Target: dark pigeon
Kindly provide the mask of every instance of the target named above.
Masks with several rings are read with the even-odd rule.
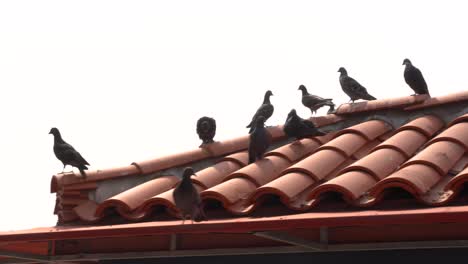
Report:
[[[179,209],[184,223],[187,216],[193,221],[198,222],[206,220],[206,216],[204,212],[203,205],[200,196],[191,179],[191,175],[196,175],[191,167],[186,167],[183,172],[182,179],[174,190],[173,192],[173,196],[176,207]]]
[[[308,108],[310,109],[312,114],[315,114],[318,109],[324,106],[329,106],[329,110],[328,113],[332,113],[334,110],[335,105],[332,101],[332,99],[326,99],[316,95],[313,95],[309,94],[305,86],[304,85],[300,85],[298,89],[302,91],[302,104]]]
[[[265,119],[265,121],[269,119],[272,116],[274,109],[273,105],[270,102],[270,97],[274,94],[269,90],[265,93],[264,98],[264,100],[261,106],[260,106],[247,127],[248,128],[250,128],[249,133],[251,133],[254,129],[255,121],[259,116],[263,116]]]
[[[261,159],[268,148],[271,142],[271,135],[268,131],[264,126],[266,119],[262,116],[258,116],[255,123],[254,129],[250,135],[250,139],[248,151],[249,157],[249,164],[254,162],[257,160]]]
[[[204,116],[206,117],[201,117],[197,122],[197,126],[196,131],[199,137],[202,141],[202,145],[199,146],[201,146],[205,144],[209,144],[214,142],[213,138],[214,138],[216,131],[216,123],[215,119],[208,117]]]
[[[414,90],[415,94],[429,94],[428,88],[426,83],[420,70],[414,66],[412,64],[410,60],[408,59],[404,59],[403,64],[404,66],[405,64],[404,77],[406,82],[410,87],[410,88]]]
[[[66,165],[70,165],[78,168],[82,176],[86,177],[85,171],[90,164],[82,157],[80,153],[75,150],[71,145],[67,143],[63,140],[59,131],[57,128],[52,128],[48,134],[53,134],[54,138],[54,144],[53,149],[56,156],[64,165],[62,173],[65,169]]]
[[[355,80],[353,78],[349,77],[345,68],[341,67],[337,71],[341,73],[339,79],[342,89],[350,98],[350,102],[351,100],[354,104],[354,101],[359,99],[370,100],[376,100],[376,98],[371,95],[367,92],[367,89],[360,84]]]
[[[292,109],[288,115],[285,123],[283,127],[283,130],[288,137],[292,137],[296,139],[300,139],[308,137],[321,136],[326,135],[322,131],[318,130],[313,122],[303,119],[297,115],[295,109]]]

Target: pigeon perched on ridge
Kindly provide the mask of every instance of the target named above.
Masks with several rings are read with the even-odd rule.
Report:
[[[184,223],[187,216],[193,221],[198,222],[206,220],[206,216],[204,212],[203,205],[200,196],[191,179],[192,175],[196,176],[196,175],[191,167],[186,167],[183,172],[182,179],[175,188],[173,192],[173,196],[176,207],[179,209]]]
[[[288,137],[292,137],[296,139],[296,140],[301,139],[306,137],[321,136],[326,135],[322,131],[318,130],[313,122],[303,119],[297,115],[296,110],[292,109],[289,113],[287,117],[286,121],[283,127],[283,130]]]
[[[310,109],[312,114],[315,114],[318,109],[324,106],[328,106],[330,107],[328,113],[330,113],[334,111],[335,104],[332,101],[332,99],[328,99],[320,97],[321,96],[313,95],[309,94],[305,86],[304,85],[300,85],[298,89],[302,91],[302,104],[308,108]]]
[[[376,98],[371,95],[367,92],[367,89],[360,84],[355,80],[353,78],[349,77],[345,68],[344,67],[340,67],[338,71],[339,72],[341,73],[339,79],[339,81],[343,91],[350,97],[350,102],[351,100],[354,104],[354,101],[359,99],[370,100],[376,100]]]
[[[248,150],[249,158],[249,164],[254,162],[257,160],[261,159],[268,148],[270,144],[271,140],[271,135],[268,130],[264,126],[266,119],[262,116],[258,116],[255,122],[254,128],[250,136],[249,146]]]
[[[252,119],[247,128],[250,128],[249,133],[251,133],[254,129],[255,124],[255,120],[260,116],[263,116],[265,119],[265,121],[269,119],[272,116],[274,109],[273,105],[270,102],[270,97],[274,94],[269,90],[264,94],[264,99],[262,104],[258,109]]]
[[[406,82],[410,87],[410,88],[414,90],[415,94],[429,94],[428,88],[426,83],[420,70],[414,66],[412,64],[410,60],[406,58],[403,62],[403,65],[405,65],[404,76]]]
[[[65,169],[66,165],[70,165],[78,168],[82,176],[86,178],[85,170],[88,170],[87,166],[89,163],[82,157],[80,153],[75,150],[71,145],[65,142],[62,138],[60,133],[58,129],[54,127],[50,130],[49,134],[52,134],[54,137],[54,144],[53,149],[56,156],[63,164],[63,169],[62,174]]]
[[[205,116],[200,118],[197,122],[197,126],[196,131],[199,137],[202,141],[202,145],[212,143],[214,142],[213,138],[214,138],[216,131],[216,123],[215,119],[208,117]]]

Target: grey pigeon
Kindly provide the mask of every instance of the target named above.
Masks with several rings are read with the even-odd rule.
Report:
[[[322,131],[318,130],[313,122],[303,119],[297,115],[295,109],[292,109],[288,115],[285,123],[283,127],[283,130],[288,137],[292,137],[296,139],[301,139],[306,137],[321,136],[326,135]]]
[[[249,160],[249,164],[254,162],[257,160],[261,159],[268,148],[271,142],[271,135],[268,131],[264,126],[266,119],[262,116],[258,116],[255,122],[254,129],[250,135],[249,148],[248,147]]]
[[[324,106],[329,106],[329,110],[328,113],[330,113],[334,111],[335,106],[331,99],[326,99],[316,95],[313,95],[309,94],[305,86],[304,85],[300,85],[298,89],[302,91],[302,104],[308,108],[310,109],[312,114],[315,114],[318,109]]]
[[[70,165],[78,168],[82,176],[86,178],[85,170],[88,170],[87,166],[89,163],[82,157],[80,153],[75,150],[71,145],[65,142],[62,138],[60,133],[58,129],[54,127],[50,130],[49,134],[52,134],[54,137],[54,144],[53,149],[56,156],[63,164],[63,169],[62,174],[65,169],[66,165]]]
[[[199,222],[206,219],[204,211],[202,202],[200,196],[191,179],[191,175],[196,175],[191,167],[186,167],[183,172],[182,179],[176,187],[173,192],[173,196],[176,206],[180,211],[184,223],[187,216],[193,221]]]
[[[216,131],[216,123],[215,119],[208,117],[205,116],[200,118],[197,122],[197,124],[196,131],[199,137],[202,141],[202,145],[205,144],[213,143],[214,141],[213,139],[215,135]]]
[[[247,128],[250,128],[249,133],[251,133],[254,129],[255,124],[255,120],[260,116],[263,116],[265,119],[265,121],[269,119],[272,116],[274,109],[273,105],[270,102],[270,97],[274,94],[269,90],[264,94],[264,99],[262,104],[258,109],[252,119]]]
[[[376,100],[376,98],[371,95],[367,92],[367,89],[360,84],[355,80],[353,78],[349,77],[345,68],[344,67],[340,67],[338,71],[339,72],[341,73],[339,79],[342,89],[350,98],[350,102],[351,100],[354,104],[354,101],[359,99],[370,100]]]
[[[426,83],[420,70],[414,66],[412,64],[410,60],[408,59],[404,59],[403,64],[404,66],[405,64],[404,77],[406,82],[410,87],[410,88],[414,90],[415,94],[429,94],[428,88]]]

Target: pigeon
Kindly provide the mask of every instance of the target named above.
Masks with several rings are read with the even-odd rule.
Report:
[[[328,106],[330,107],[328,113],[330,113],[334,111],[335,106],[331,99],[326,99],[316,95],[313,95],[309,94],[305,86],[304,85],[300,85],[298,89],[302,91],[302,104],[308,108],[310,109],[312,114],[315,114],[318,109],[324,106]]]
[[[292,109],[289,113],[287,117],[286,121],[283,127],[283,130],[288,137],[292,137],[296,139],[296,140],[301,139],[307,137],[322,136],[326,134],[317,129],[313,122],[303,119],[297,115],[296,110]]]
[[[255,124],[255,120],[260,116],[263,116],[265,119],[265,121],[272,116],[274,109],[273,105],[270,102],[270,97],[274,94],[269,90],[265,93],[264,98],[264,100],[261,106],[260,106],[247,127],[248,128],[250,128],[249,133],[251,133],[254,129]]]
[[[342,89],[350,98],[350,102],[351,100],[354,104],[354,101],[359,99],[370,100],[376,100],[376,98],[371,95],[367,92],[366,88],[364,87],[355,80],[353,78],[349,77],[345,68],[344,67],[340,67],[338,71],[339,72],[341,73],[339,79]]]
[[[65,169],[66,165],[70,165],[78,168],[82,176],[86,178],[85,170],[88,170],[87,165],[91,165],[81,156],[81,154],[74,149],[71,145],[65,142],[62,138],[60,133],[58,129],[54,127],[50,130],[49,134],[52,134],[54,137],[54,144],[53,149],[56,156],[63,164],[63,169],[62,174]]]
[[[208,117],[205,116],[200,118],[197,122],[197,126],[196,131],[199,137],[202,141],[202,143],[200,147],[204,145],[205,144],[213,143],[214,141],[213,139],[215,135],[216,131],[216,123],[215,119]]]
[[[196,175],[191,167],[186,167],[183,172],[182,179],[176,187],[173,192],[173,196],[176,207],[179,209],[184,223],[187,216],[189,216],[192,222],[199,222],[203,220],[206,220],[206,216],[204,212],[203,205],[200,196],[191,179],[191,175]]]
[[[426,83],[420,70],[414,66],[412,64],[410,60],[408,59],[404,59],[403,64],[404,66],[405,64],[404,77],[406,82],[415,93],[414,95],[419,94],[429,94],[428,88]]]
[[[249,158],[249,164],[254,162],[262,158],[265,152],[269,146],[271,141],[271,135],[268,131],[264,126],[266,118],[262,116],[258,116],[255,122],[254,128],[250,136],[249,146],[248,150]]]

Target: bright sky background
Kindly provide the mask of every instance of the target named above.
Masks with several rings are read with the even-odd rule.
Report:
[[[56,195],[49,193],[51,176],[63,169],[52,150],[53,137],[47,133],[53,125],[60,129],[65,140],[72,144],[91,164],[91,169],[101,169],[196,148],[200,143],[195,132],[197,118],[206,115],[216,118],[218,127],[215,139],[222,140],[246,134],[245,127],[262,101],[264,92],[270,88],[275,95],[271,98],[276,110],[266,125],[282,124],[290,109],[295,107],[301,116],[309,118],[310,112],[301,105],[298,87],[302,83],[312,92],[325,97],[333,97],[337,104],[349,101],[339,86],[337,69],[342,66],[377,98],[397,97],[413,94],[404,82],[402,60],[407,57],[422,70],[432,95],[436,96],[467,89],[466,67],[468,42],[467,31],[468,21],[466,1],[275,1],[271,0],[259,1],[192,1],[21,1],[0,1],[0,110],[2,122],[0,141],[1,178],[0,201],[1,209],[0,230],[20,229],[56,225],[56,216],[52,214]]]

